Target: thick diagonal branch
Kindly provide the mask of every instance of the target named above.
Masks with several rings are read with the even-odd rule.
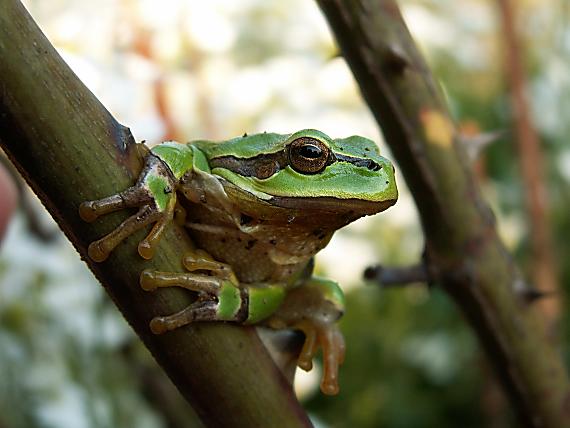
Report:
[[[129,213],[117,213],[94,225],[87,226],[79,218],[77,210],[81,201],[106,196],[132,185],[140,167],[131,132],[118,123],[70,70],[44,36],[18,0],[0,0],[0,144],[34,190],[116,303],[123,314],[182,393],[193,406],[207,426],[266,426],[268,420],[276,426],[309,426],[310,422],[295,398],[288,383],[274,364],[253,330],[224,324],[194,326],[155,337],[147,326],[153,316],[172,313],[189,303],[189,295],[180,290],[165,290],[153,294],[145,292],[138,286],[138,276],[143,268],[171,271],[181,271],[181,255],[191,247],[183,230],[171,227],[161,242],[157,257],[151,262],[143,262],[136,254],[136,244],[143,234],[134,236],[116,250],[107,262],[95,265],[86,258],[87,244],[118,224]]]
[[[318,0],[338,41],[342,52],[354,74],[364,97],[380,125],[405,177],[418,206],[426,241],[426,259],[430,277],[440,283],[461,308],[479,337],[524,425],[558,427],[570,425],[568,377],[560,357],[545,338],[537,320],[517,291],[521,281],[517,270],[497,234],[492,213],[481,197],[439,89],[405,26],[397,4],[392,0]]]

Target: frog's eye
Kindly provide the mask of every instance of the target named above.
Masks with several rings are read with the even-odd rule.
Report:
[[[320,172],[327,164],[329,158],[330,150],[325,144],[318,140],[311,138],[304,137],[294,140],[289,147],[289,162],[292,168],[299,173],[308,174],[314,174]]]

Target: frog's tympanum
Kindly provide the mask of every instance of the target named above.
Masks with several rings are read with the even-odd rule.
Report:
[[[134,232],[153,223],[150,233],[139,243],[138,252],[144,259],[150,259],[165,228],[175,218],[175,212],[185,212],[185,225],[189,235],[198,249],[182,256],[186,272],[143,271],[139,280],[144,290],[175,286],[197,291],[197,300],[179,313],[153,318],[150,329],[158,334],[199,321],[227,321],[244,324],[261,324],[278,329],[286,328],[302,330],[306,338],[298,362],[299,367],[309,371],[318,348],[322,348],[324,368],[321,390],[328,395],[338,393],[338,368],[344,358],[344,339],[336,323],[344,312],[344,296],[337,283],[312,275],[313,256],[327,244],[336,230],[361,217],[385,210],[396,202],[397,192],[392,163],[381,156],[376,145],[366,138],[355,136],[335,140],[316,130],[303,130],[289,135],[270,133],[249,135],[221,142],[199,140],[185,144],[166,142],[151,149],[146,156],[144,169],[135,185],[115,195],[81,204],[80,215],[87,222],[115,210],[134,207],[140,209],[108,235],[90,244],[88,254],[96,262],[104,261],[119,243]]]

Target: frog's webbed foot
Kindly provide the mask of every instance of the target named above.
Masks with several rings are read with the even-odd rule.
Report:
[[[146,270],[141,273],[140,282],[143,289],[151,292],[159,288],[176,286],[198,292],[198,300],[186,308],[172,315],[155,317],[151,322],[150,326],[153,333],[160,334],[196,321],[242,321],[247,314],[247,304],[244,300],[236,278],[230,266],[215,260],[207,253],[201,250],[197,250],[184,256],[183,263],[190,272],[177,273]]]
[[[120,209],[138,207],[138,212],[127,219],[108,235],[90,244],[87,252],[91,258],[98,262],[104,261],[119,243],[138,230],[150,224],[155,223],[149,234],[139,243],[138,252],[143,258],[148,259],[152,258],[156,246],[165,228],[173,218],[176,204],[176,187],[174,179],[160,160],[153,156],[148,156],[144,169],[135,185],[121,192],[102,199],[83,202],[79,208],[80,217],[85,221],[92,222],[101,216]]]
[[[320,347],[322,349],[323,361],[323,374],[321,382],[321,391],[328,395],[335,395],[339,392],[338,377],[338,370],[344,361],[345,353],[345,342],[336,322],[342,315],[344,308],[344,300],[342,292],[335,282],[317,278],[310,278],[307,282],[297,288],[290,291],[282,305],[268,323],[271,328],[291,328],[301,330],[305,335],[305,341],[298,359],[298,366],[306,371],[312,370],[312,361]]]

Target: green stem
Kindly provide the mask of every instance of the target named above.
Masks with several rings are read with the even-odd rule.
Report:
[[[418,207],[426,241],[426,257],[429,276],[441,284],[462,310],[478,335],[523,424],[528,426],[555,427],[570,426],[568,377],[560,356],[545,337],[543,327],[532,310],[518,292],[523,282],[509,255],[497,234],[493,214],[481,197],[439,89],[414,43],[404,22],[396,2],[392,0],[317,0],[325,14],[343,53],[357,80],[363,95],[380,125],[404,175]]]
[[[153,316],[173,313],[190,303],[190,294],[181,290],[163,290],[153,293],[144,292],[138,285],[138,276],[143,268],[171,271],[181,270],[180,256],[191,247],[186,233],[178,227],[171,227],[162,240],[157,256],[149,263],[136,256],[136,245],[142,234],[131,237],[113,253],[107,262],[98,265],[88,260],[86,250],[88,243],[109,231],[128,215],[124,212],[116,213],[90,225],[82,223],[76,210],[82,201],[106,196],[125,188],[133,183],[141,166],[130,130],[118,123],[61,59],[18,0],[0,0],[0,144],[105,288],[125,317],[206,425],[217,426],[266,426],[269,420],[273,426],[302,427],[311,424],[297,401],[289,384],[272,361],[253,329],[223,324],[201,324],[158,336],[151,333],[147,325]]]

